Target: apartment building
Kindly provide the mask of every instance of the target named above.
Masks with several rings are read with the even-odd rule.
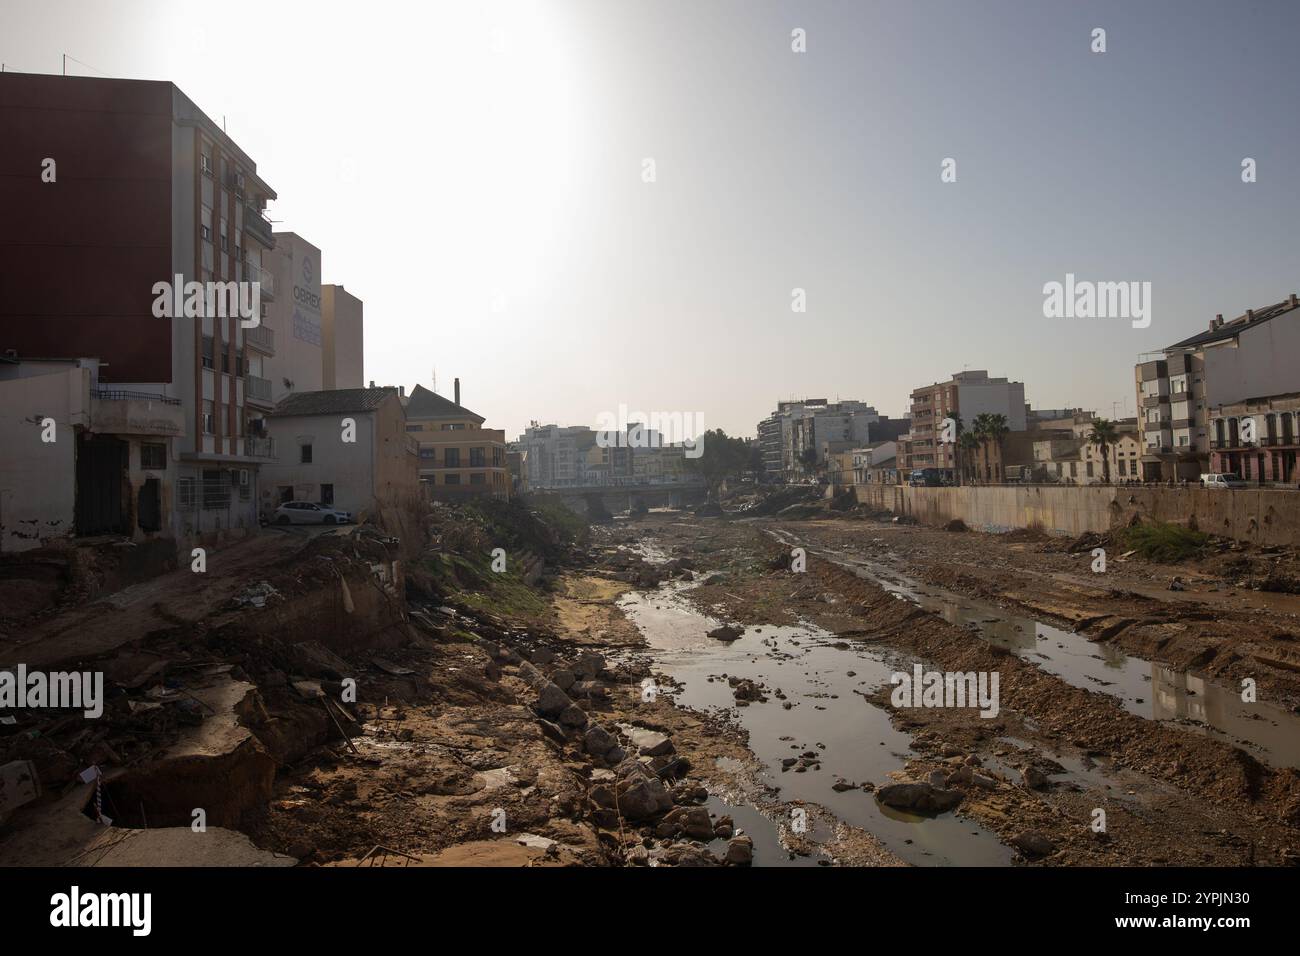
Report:
[[[543,489],[584,486],[587,482],[586,463],[591,449],[596,446],[596,430],[583,426],[541,425],[534,420],[515,444],[517,450],[527,455],[528,467],[526,489]]]
[[[328,389],[362,388],[364,382],[364,329],[362,300],[350,293],[340,284],[327,284],[322,286],[322,334],[323,388]]]
[[[770,482],[786,481],[802,477],[827,464],[827,456],[865,444],[872,438],[871,427],[881,419],[875,408],[856,400],[830,402],[823,397],[779,402],[776,411],[758,424],[758,442],[763,465],[761,479]],[[804,458],[811,458],[815,463],[809,468]]]
[[[430,498],[445,500],[472,495],[489,495],[495,497],[510,498],[512,484],[507,464],[504,431],[483,428],[485,418],[460,405],[460,381],[455,379],[454,402],[420,385],[415,386],[405,404],[406,431],[418,444],[420,480]]]
[[[396,506],[419,495],[419,446],[407,429],[408,422],[398,388],[382,387],[297,392],[283,399],[268,416],[268,427],[281,453],[276,461],[263,466],[260,499],[261,512],[270,520],[278,505],[291,501],[307,501],[343,508],[362,521],[387,507]]]
[[[1143,431],[1142,477],[1148,480],[1196,480],[1200,473],[1229,465],[1254,482],[1293,480],[1294,447],[1282,443],[1286,397],[1300,392],[1300,370],[1293,360],[1300,346],[1300,305],[1294,292],[1285,300],[1225,321],[1221,313],[1209,322],[1207,330],[1167,347],[1161,355],[1135,365],[1135,388]],[[1244,429],[1232,430],[1232,422],[1247,414],[1247,408],[1263,414],[1266,427],[1268,413],[1273,412],[1278,444],[1264,448],[1243,444]],[[1275,410],[1270,405],[1275,398],[1280,403]],[[1267,438],[1267,427],[1258,432]]]
[[[870,424],[880,419],[875,409],[859,401],[842,401],[804,409],[791,417],[785,460],[788,474],[792,476],[806,469],[803,465],[805,458],[812,457],[815,468],[826,466],[828,454],[843,451],[867,443],[870,439]]]
[[[198,309],[154,311],[173,296],[157,292],[158,283],[260,282],[263,302],[274,300],[277,290],[261,264],[275,242],[263,209],[277,194],[258,174],[256,162],[172,82],[0,73],[0,79],[0,205],[6,212],[0,219],[0,352],[13,358],[74,360],[87,373],[91,423],[96,402],[116,403],[118,411],[100,413],[126,423],[144,420],[160,407],[181,409],[182,431],[155,436],[144,453],[150,474],[163,474],[156,522],[152,494],[142,502],[124,461],[140,462],[141,447],[84,425],[75,425],[77,483],[92,504],[78,511],[74,533],[136,533],[157,523],[160,534],[188,541],[198,536],[256,526],[256,469],[275,455],[271,443],[249,423],[261,415],[248,404],[249,358],[274,348],[266,336],[244,327],[239,314],[218,315],[208,299]],[[7,493],[18,509],[33,490],[19,486]],[[55,160],[52,181],[43,176],[46,157]]]
[[[1010,381],[1006,378],[991,378],[986,370],[970,370],[956,373],[947,381],[920,387],[911,391],[910,430],[906,438],[900,442],[900,466],[904,474],[914,469],[935,468],[955,472],[958,465],[958,454],[954,444],[942,442],[943,421],[950,417],[959,416],[967,430],[979,414],[1004,415],[1010,432],[1026,432],[1027,416],[1023,383]],[[988,461],[985,466],[990,474],[999,474],[1004,463]]]

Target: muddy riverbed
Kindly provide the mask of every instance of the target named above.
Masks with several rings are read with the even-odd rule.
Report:
[[[647,658],[680,706],[726,719],[743,731],[756,761],[756,784],[770,796],[753,804],[774,827],[771,840],[756,839],[755,865],[789,863],[791,846],[813,851],[838,827],[851,826],[904,862],[916,865],[1090,864],[1103,865],[1290,863],[1296,861],[1298,718],[1282,701],[1245,702],[1231,684],[1136,656],[1002,604],[939,588],[907,573],[906,562],[885,562],[838,539],[830,547],[782,528],[656,514],[607,531],[608,540],[654,563],[687,557],[695,569],[688,579],[630,591],[617,604],[645,640],[645,648],[626,652]],[[963,670],[991,662],[1003,674],[1003,710],[994,721],[970,711],[898,709],[890,701],[893,673],[959,663]],[[889,807],[878,798],[880,788],[899,782],[941,784],[956,778],[962,799],[953,811],[925,812]],[[808,549],[811,573],[789,573],[772,557],[801,544]],[[815,807],[816,824],[798,839],[790,830],[801,807]],[[716,640],[707,634],[725,623],[744,629],[735,640]],[[728,813],[746,804],[732,795]],[[736,690],[753,685],[758,699]]]

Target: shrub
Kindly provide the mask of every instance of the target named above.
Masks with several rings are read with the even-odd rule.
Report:
[[[1181,561],[1194,556],[1208,541],[1209,535],[1180,525],[1166,522],[1154,522],[1135,525],[1125,530],[1122,534],[1124,549],[1133,551],[1147,560],[1164,563]]]

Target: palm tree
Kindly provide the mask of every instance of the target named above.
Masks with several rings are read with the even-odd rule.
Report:
[[[1093,421],[1091,430],[1087,437],[1087,443],[1097,447],[1102,460],[1103,480],[1105,484],[1110,484],[1110,464],[1108,454],[1109,449],[1117,443],[1119,438],[1115,424],[1109,420],[1098,418]]]
[[[988,477],[988,466],[987,445],[990,435],[991,415],[987,413],[980,413],[973,421],[973,435],[979,449],[984,453],[984,467],[985,477]],[[978,479],[978,464],[975,475]]]
[[[965,426],[959,414],[953,413],[946,417],[954,422],[954,438],[953,445],[955,470],[957,474],[958,485],[961,485],[962,471],[961,451],[963,447],[962,441],[965,431]]]
[[[986,427],[986,431],[989,442],[1000,451],[997,459],[1001,462],[1003,441],[1010,431],[1008,420],[1005,415],[999,414],[989,415],[989,420]],[[1000,477],[997,483],[1001,483]]]
[[[959,449],[963,452],[963,472],[969,471],[973,470],[973,466],[967,463],[975,461],[974,454],[979,448],[981,444],[980,438],[975,434],[971,432],[963,432],[960,437],[958,444]],[[963,480],[965,476],[963,473]]]

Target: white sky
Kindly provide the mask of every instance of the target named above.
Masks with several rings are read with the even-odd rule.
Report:
[[[0,0],[0,57],[11,70],[58,73],[65,51],[73,73],[173,80],[242,145],[280,196],[270,216],[321,248],[323,281],[341,283],[366,302],[366,379],[409,387],[436,374],[443,395],[460,376],[464,403],[513,437],[532,419],[584,425],[617,408],[703,413],[705,425],[748,435],[781,397],[859,398],[897,416],[912,389],[969,366],[1023,381],[1035,407],[1081,406],[1133,415],[1132,367],[1139,354],[1202,330],[1216,311],[1234,315],[1300,290],[1293,224],[1299,220],[1295,4],[1176,4],[953,3],[571,0],[531,3],[364,2]],[[1044,320],[1041,287],[1069,271],[1094,280],[1152,280],[1155,321],[1143,332],[1120,320]],[[1247,154],[1260,160],[1260,182],[1242,186],[1237,165]],[[1102,57],[1088,53],[1089,31],[1106,25],[1111,49]],[[939,162],[958,158],[958,183],[939,184]],[[808,53],[790,52],[790,29],[808,30]],[[808,313],[789,311],[793,287],[807,289]],[[642,158],[656,160],[657,183],[642,183]]]

